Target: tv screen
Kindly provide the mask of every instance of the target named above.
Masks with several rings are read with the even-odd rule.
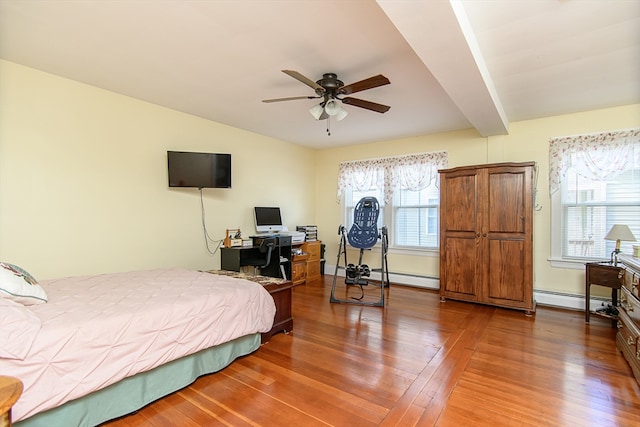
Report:
[[[168,173],[169,187],[223,188],[231,188],[231,154],[187,152],[167,151],[168,167]]]
[[[256,227],[257,232],[262,233],[267,233],[277,231],[282,231],[283,228],[282,223],[281,215],[279,207],[254,207]]]

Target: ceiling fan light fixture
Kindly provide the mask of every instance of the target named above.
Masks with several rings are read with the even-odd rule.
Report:
[[[314,90],[316,96],[299,96],[262,100],[266,103],[303,99],[314,99],[323,98],[319,104],[313,106],[309,111],[316,121],[327,120],[327,132],[330,136],[329,123],[332,115],[336,121],[342,121],[349,113],[342,107],[342,103],[380,113],[386,113],[391,107],[357,98],[348,97],[340,97],[385,85],[390,84],[390,80],[380,74],[345,86],[343,82],[337,78],[336,73],[324,73],[323,78],[315,82],[307,77],[296,71],[292,70],[281,70],[286,74],[310,87]]]
[[[328,101],[327,102],[325,106],[325,110],[328,115],[333,116],[337,115],[342,109],[339,103],[336,99],[332,99]]]
[[[314,120],[319,120],[324,110],[323,106],[320,104],[316,104],[318,105],[313,106],[309,111],[311,115],[316,119]]]

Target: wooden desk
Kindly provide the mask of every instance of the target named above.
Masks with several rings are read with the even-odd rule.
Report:
[[[7,376],[0,376],[0,427],[7,427],[12,425],[11,418],[11,408],[20,397],[23,389],[23,384],[19,379]]]
[[[591,312],[590,307],[590,289],[591,285],[596,285],[608,287],[612,289],[611,293],[612,297],[612,306],[615,307],[618,305],[617,294],[617,290],[622,287],[622,281],[624,273],[624,269],[620,266],[615,266],[609,263],[586,263],[585,284],[585,322],[589,323],[591,314],[596,315],[612,319],[612,326],[616,327],[617,316],[611,316],[595,312]]]
[[[266,267],[261,269],[260,275],[267,276],[278,278],[282,278],[283,271],[287,279],[291,279],[291,251],[292,245],[290,236],[277,236],[277,244],[272,253],[270,264]],[[259,250],[254,238],[254,246],[248,247],[239,247],[221,248],[221,269],[231,271],[240,272],[242,268],[249,265],[247,260],[253,257]]]

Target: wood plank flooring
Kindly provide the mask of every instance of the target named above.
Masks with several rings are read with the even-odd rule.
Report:
[[[332,276],[325,276],[324,281],[295,287],[293,293],[294,331],[288,335],[278,334],[254,353],[238,360],[220,372],[199,378],[195,383],[132,414],[106,424],[110,427],[131,426],[480,426],[640,426],[640,388],[631,374],[630,368],[615,347],[615,331],[608,320],[593,318],[590,325],[585,324],[582,312],[539,307],[534,317],[526,317],[523,312],[453,301],[441,302],[434,291],[392,285],[387,291],[387,303],[385,308],[328,303]],[[369,286],[366,293],[379,292],[379,288]]]

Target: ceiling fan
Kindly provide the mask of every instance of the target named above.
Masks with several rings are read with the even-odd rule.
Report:
[[[331,116],[335,116],[337,120],[342,120],[348,113],[340,106],[340,102],[380,113],[386,113],[391,107],[382,104],[346,96],[358,92],[389,84],[389,79],[380,74],[345,86],[342,81],[338,79],[336,73],[325,73],[320,80],[314,81],[296,71],[290,70],[281,70],[286,74],[311,87],[315,92],[315,96],[302,96],[270,99],[262,100],[267,103],[303,99],[318,99],[323,98],[321,102],[310,109],[310,113],[318,120],[322,120],[327,119]]]

